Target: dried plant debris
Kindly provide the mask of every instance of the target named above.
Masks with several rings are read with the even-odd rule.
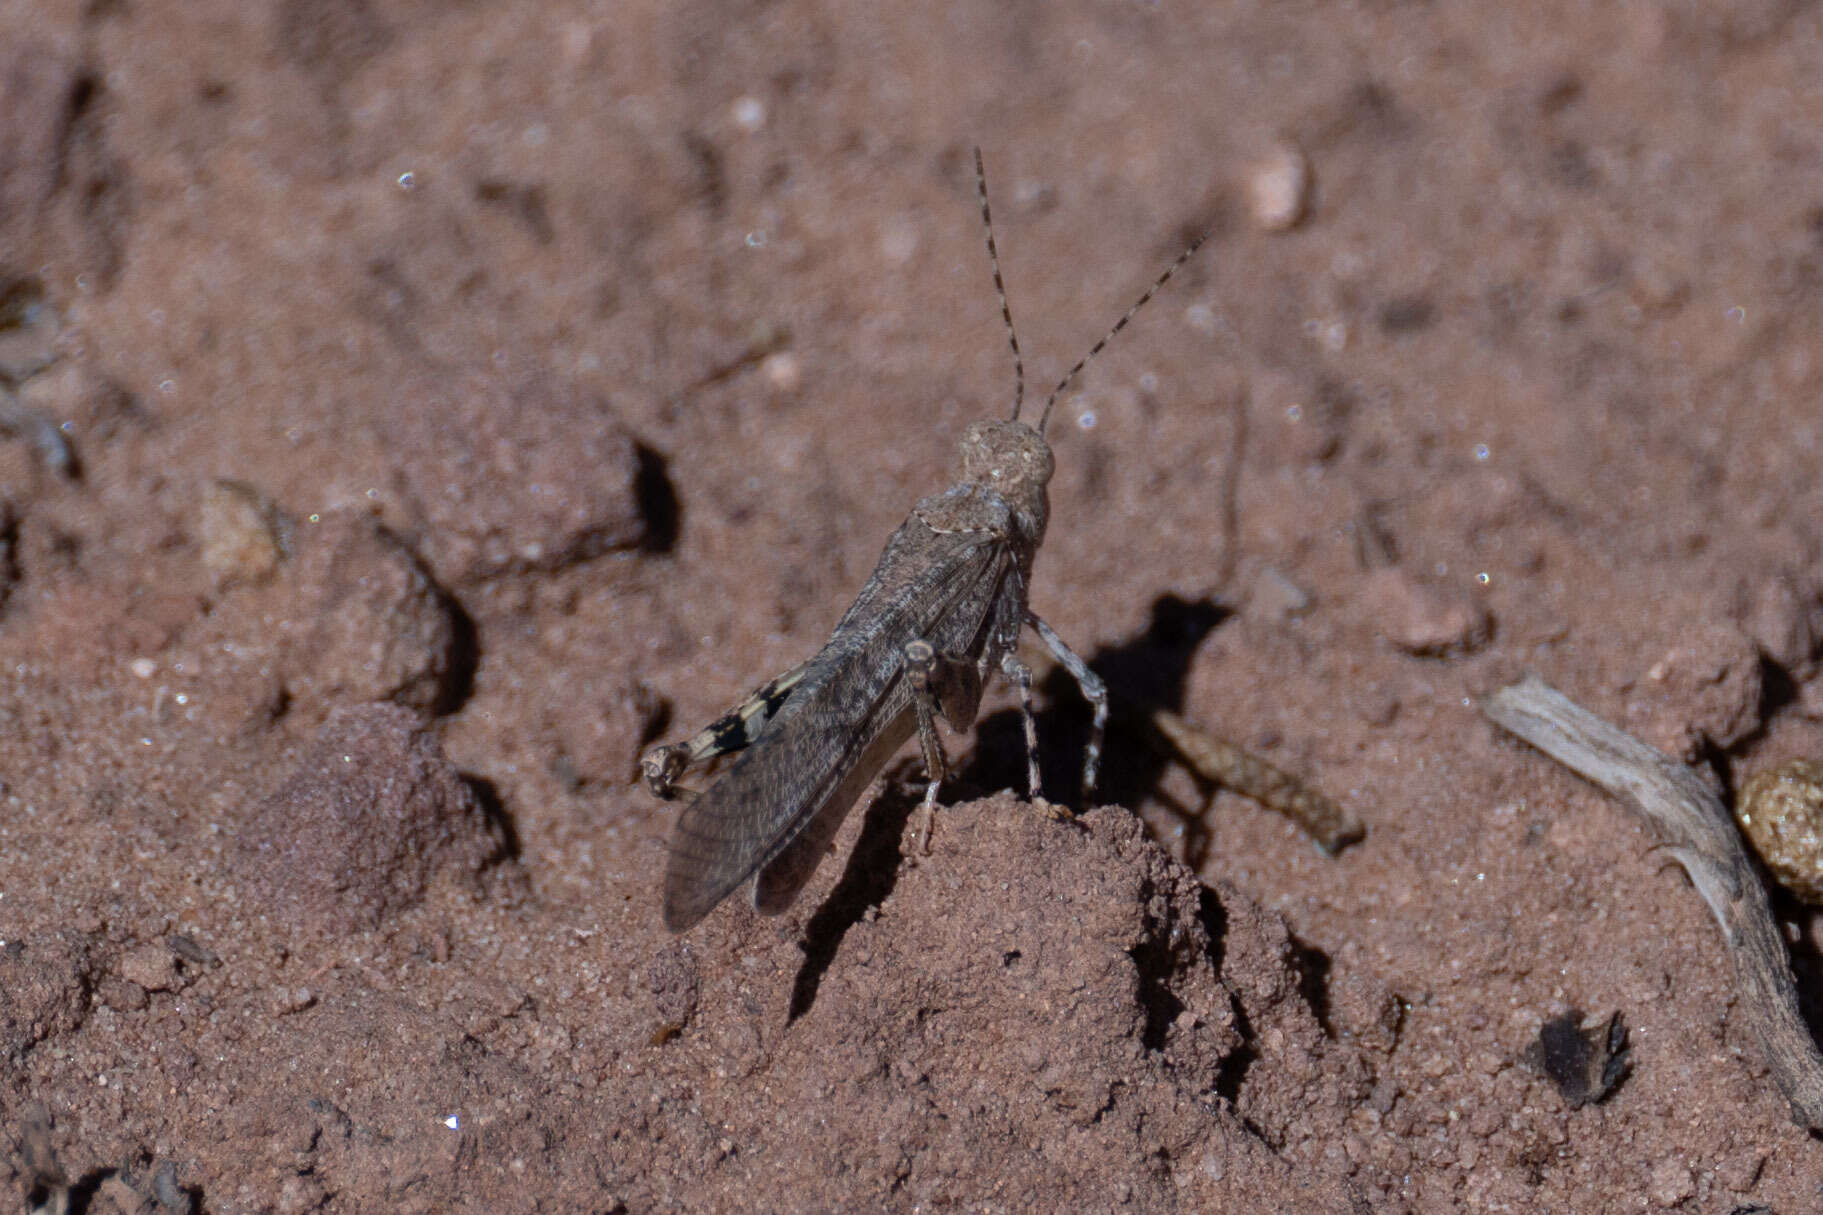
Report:
[[[1171,747],[1199,776],[1251,799],[1288,817],[1315,840],[1325,854],[1333,856],[1365,836],[1365,826],[1332,800],[1240,746],[1206,732],[1180,716],[1163,709],[1153,709],[1146,718]]]
[[[1562,1015],[1546,1020],[1524,1054],[1527,1062],[1550,1079],[1571,1109],[1602,1101],[1626,1074],[1630,1064],[1630,1047],[1619,1010],[1605,1019],[1585,1017],[1580,1009],[1572,1008]]]
[[[1696,771],[1593,714],[1533,676],[1481,698],[1483,715],[1613,796],[1645,820],[1688,875],[1715,918],[1734,966],[1741,1010],[1761,1041],[1766,1061],[1797,1122],[1814,1130],[1823,1130],[1823,1057],[1802,1015],[1782,935],[1773,916],[1765,888],[1725,807]]]

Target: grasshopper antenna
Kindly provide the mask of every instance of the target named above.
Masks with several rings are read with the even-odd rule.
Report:
[[[1024,384],[1023,362],[998,261],[996,244],[993,233],[983,160],[980,148],[975,146],[974,155],[979,200],[994,283],[1015,364],[1015,404],[1011,420],[1018,420],[1022,408]]]
[[[1102,338],[1066,374],[1046,400],[1038,427],[1039,435],[1043,436],[1056,401],[1077,376],[1129,323],[1133,318],[1189,259],[1212,234],[1209,230],[1200,235],[1176,258]],[[1000,281],[996,270],[996,282]],[[1004,310],[1005,304],[1003,293],[1002,300]]]

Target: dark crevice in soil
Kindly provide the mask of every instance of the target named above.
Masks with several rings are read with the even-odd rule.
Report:
[[[1215,1084],[1215,1091],[1231,1105],[1236,1105],[1248,1071],[1259,1056],[1252,1025],[1238,996],[1230,993],[1230,1005],[1234,1021],[1234,1028],[1241,1041],[1221,1062]]]
[[[636,447],[639,466],[635,477],[635,491],[645,523],[645,529],[639,545],[641,551],[650,554],[664,554],[672,551],[680,534],[682,522],[681,504],[668,472],[668,462],[662,454],[640,442]]]
[[[1763,723],[1770,723],[1781,710],[1797,700],[1799,693],[1798,683],[1784,666],[1763,655],[1760,662],[1761,684],[1761,696],[1759,706],[1759,720]],[[1755,733],[1764,733],[1765,724]]]
[[[1800,1011],[1813,1038],[1823,1044],[1823,955],[1812,932],[1800,932],[1795,940],[1787,939],[1788,954],[1797,992]],[[1756,859],[1756,868],[1760,869],[1771,901],[1774,916],[1779,923],[1804,925],[1811,921],[1816,912],[1764,872]]]
[[[1735,805],[1738,791],[1734,773],[1734,762],[1729,753],[1705,738],[1701,742],[1693,764],[1700,770],[1705,765],[1713,775],[1719,786],[1720,797],[1724,805],[1731,807]],[[1765,732],[1762,724],[1752,737],[1757,737]]]
[[[1332,1040],[1337,1036],[1332,1024],[1328,984],[1334,962],[1324,950],[1301,941],[1294,933],[1291,937],[1292,952],[1291,961],[1299,977],[1299,991],[1326,1036]]]
[[[449,655],[449,673],[437,703],[431,707],[434,715],[443,716],[456,712],[465,704],[472,693],[480,659],[480,642],[478,628],[473,618],[455,595],[443,590],[442,596],[450,618],[452,633]]]
[[[465,773],[460,778],[473,794],[485,819],[499,829],[502,846],[500,860],[519,860],[522,854],[521,843],[514,824],[494,783],[486,778]]]
[[[1163,1051],[1171,1026],[1186,1006],[1171,988],[1171,979],[1176,970],[1176,960],[1169,942],[1156,925],[1152,925],[1152,936],[1127,951],[1137,967],[1139,978],[1139,996],[1146,1013],[1141,1042],[1148,1051]],[[1150,889],[1141,891],[1138,897],[1142,903],[1153,897]]]
[[[1219,972],[1222,966],[1228,922],[1228,915],[1215,891],[1205,885],[1199,892],[1198,919],[1204,929],[1208,939],[1209,964]]]

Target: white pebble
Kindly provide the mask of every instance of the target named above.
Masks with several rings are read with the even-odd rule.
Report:
[[[1298,147],[1281,143],[1251,167],[1247,182],[1247,191],[1254,222],[1266,231],[1284,231],[1295,227],[1305,216],[1309,203],[1312,176],[1308,160]]]
[[[773,390],[783,392],[792,392],[798,388],[802,379],[800,364],[795,355],[788,351],[780,351],[765,356],[760,365],[761,375]]]
[[[751,96],[741,96],[732,103],[731,110],[732,119],[736,126],[746,133],[755,133],[764,126],[766,119],[766,110],[763,102]]]
[[[914,222],[902,215],[889,220],[880,238],[881,254],[888,263],[895,266],[907,264],[916,255],[920,242],[919,234]]]

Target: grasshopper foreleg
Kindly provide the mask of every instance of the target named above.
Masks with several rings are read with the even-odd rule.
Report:
[[[1090,737],[1086,748],[1081,800],[1085,807],[1093,802],[1100,757],[1108,714],[1108,695],[1105,683],[1096,675],[1082,658],[1074,652],[1048,624],[1027,610],[1026,622],[1076,681],[1082,694],[1092,707],[1093,715]],[[1029,740],[1032,732],[1029,702],[1026,717]],[[1037,796],[1036,770],[1034,765],[1033,796]]]
[[[1028,763],[1028,797],[1033,800],[1039,800],[1043,797],[1041,776],[1038,759],[1038,746],[1032,687],[1031,669],[1010,650],[1003,656],[1000,664],[1003,673],[1017,688],[1020,698],[1020,708],[1025,737]]]

